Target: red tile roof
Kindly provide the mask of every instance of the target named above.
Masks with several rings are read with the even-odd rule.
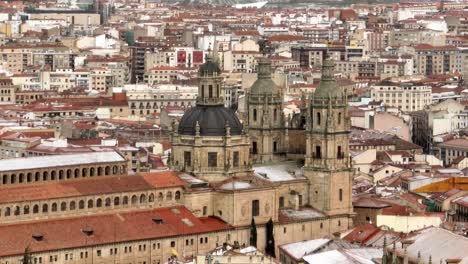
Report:
[[[233,227],[214,217],[198,218],[183,206],[170,208],[163,208],[134,212],[123,212],[112,214],[53,220],[47,220],[30,223],[13,224],[0,226],[0,235],[2,242],[0,246],[0,256],[10,256],[23,254],[25,248],[29,246],[32,253],[71,248],[95,246],[121,242],[174,237],[182,235],[189,235],[227,230]],[[41,235],[43,240],[37,241],[31,234]],[[159,225],[152,220],[156,218],[163,220]],[[81,230],[89,230],[93,233],[88,236]]]
[[[172,171],[162,171],[164,172],[146,173],[134,176],[99,177],[50,183],[46,184],[35,184],[1,187],[0,190],[0,203],[9,203],[19,201],[30,201],[61,198],[68,197],[74,197],[101,194],[150,190],[175,187],[181,187],[186,184]]]

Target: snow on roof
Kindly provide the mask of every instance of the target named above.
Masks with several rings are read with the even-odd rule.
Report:
[[[112,162],[122,162],[126,159],[116,152],[112,152],[94,152],[83,154],[75,154],[57,155],[34,157],[12,159],[8,159],[0,160],[0,172],[22,170],[26,170],[40,168],[44,168],[57,167],[78,165],[87,164],[101,163]]]
[[[298,260],[302,259],[304,256],[314,252],[325,245],[331,240],[329,239],[313,239],[315,240],[310,240],[293,243],[282,245],[281,248],[286,251],[289,255]]]
[[[253,168],[256,176],[265,179],[269,180],[273,182],[278,182],[295,180],[300,179],[306,179],[302,176],[303,174],[301,168],[299,168],[295,162],[283,162],[285,163],[266,165],[256,166]]]
[[[220,189],[227,190],[234,190],[247,189],[251,187],[251,184],[246,182],[236,181],[232,181],[234,182],[229,182],[224,184],[220,186]]]

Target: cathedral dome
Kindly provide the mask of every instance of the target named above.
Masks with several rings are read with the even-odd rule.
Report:
[[[185,113],[180,122],[178,128],[178,133],[184,135],[196,135],[197,129],[197,121],[199,126],[201,136],[226,136],[226,124],[229,125],[231,135],[238,135],[242,134],[242,125],[234,111],[221,105],[222,106],[197,106],[190,109]]]

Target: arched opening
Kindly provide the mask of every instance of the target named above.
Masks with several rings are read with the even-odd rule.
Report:
[[[79,172],[80,170],[79,169],[75,169],[74,172],[74,178],[78,178],[79,176]]]
[[[27,205],[25,205],[23,209],[23,214],[25,215],[29,214],[30,210],[29,206]]]
[[[317,125],[321,125],[321,113],[319,112],[317,112],[317,116],[316,121],[317,119]]]
[[[60,208],[61,211],[66,211],[67,210],[67,206],[66,202],[62,202]]]
[[[24,175],[25,174],[21,173],[19,175],[19,183],[22,183],[24,180]]]
[[[96,202],[96,207],[98,208],[102,207],[102,199],[98,198]]]
[[[142,194],[140,196],[140,204],[142,204],[146,203],[146,195]]]
[[[59,170],[59,180],[65,179],[64,178],[64,171],[63,170]]]
[[[110,207],[111,205],[111,200],[109,197],[105,199],[105,205],[106,207]]]
[[[49,179],[49,172],[48,171],[44,171],[43,174],[43,181],[48,181]]]
[[[175,194],[175,199],[176,201],[180,200],[181,196],[181,195],[180,191],[176,191]]]
[[[76,202],[75,201],[71,201],[69,207],[70,210],[75,210],[76,208]]]
[[[103,171],[102,167],[98,167],[97,172],[97,176],[102,176],[103,174],[102,175]]]
[[[53,212],[57,212],[57,203],[52,203],[51,210]]]
[[[3,175],[2,178],[2,182],[3,184],[7,184],[7,178],[8,176],[7,175]]]
[[[118,173],[118,166],[113,166],[112,171],[112,172],[114,175]]]
[[[257,110],[255,109],[253,109],[253,121],[255,121],[256,123],[257,119]]]
[[[40,173],[38,172],[35,173],[34,181],[36,182],[40,181]]]
[[[84,209],[85,202],[83,201],[85,200],[80,200],[78,205],[79,209]]]
[[[39,207],[36,203],[33,207],[33,214],[35,214],[39,213]]]
[[[95,174],[95,168],[93,167],[91,167],[89,171],[90,178],[91,176],[92,178]]]
[[[51,172],[51,180],[55,180],[56,178],[56,171],[55,170]]]
[[[115,197],[114,200],[114,206],[119,206],[120,202],[120,198],[119,197]]]
[[[344,157],[344,153],[342,152],[342,148],[341,146],[337,146],[337,159],[343,159]]]
[[[111,174],[111,170],[110,166],[106,166],[105,169],[105,174],[106,176]]]
[[[72,170],[70,169],[69,168],[66,172],[66,178],[69,179],[72,177]]]
[[[320,145],[316,145],[315,150],[315,157],[316,159],[320,159],[322,158],[321,151],[321,147]]]
[[[87,175],[87,168],[83,168],[82,171],[81,177],[82,175],[82,177],[86,177]]]
[[[168,191],[166,195],[166,200],[170,201],[171,199],[172,201],[172,192],[170,191]]]
[[[27,173],[26,181],[29,182],[33,181],[32,180],[32,173]]]
[[[42,209],[42,213],[47,213],[48,211],[48,204],[43,204]]]
[[[342,124],[341,123],[341,121],[342,115],[340,111],[338,114],[338,118],[337,122],[338,120],[338,125]]]
[[[5,215],[6,217],[11,215],[11,211],[10,207],[6,207],[5,210]]]
[[[20,215],[20,207],[18,206],[16,206],[14,211],[14,215],[16,216]]]
[[[154,202],[154,195],[155,194],[151,193],[148,198],[148,201],[151,202],[149,203]]]
[[[95,207],[94,206],[94,202],[91,198],[89,201],[88,199],[88,206],[87,204],[88,209]]]
[[[124,196],[123,199],[122,203],[123,205],[127,205],[128,203],[128,196]]]
[[[161,191],[158,195],[158,201],[163,201],[164,197],[163,193]]]
[[[131,198],[131,203],[132,205],[137,203],[137,196],[135,195],[134,194]]]

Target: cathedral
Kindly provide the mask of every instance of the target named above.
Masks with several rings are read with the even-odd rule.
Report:
[[[334,77],[334,62],[328,57],[323,65],[321,81],[314,95],[307,99],[303,98],[302,117],[285,118],[282,107],[283,95],[281,88],[276,86],[271,77],[271,65],[267,57],[258,61],[258,78],[246,93],[247,112],[241,122],[235,111],[223,106],[221,69],[209,56],[199,71],[199,92],[196,106],[185,113],[179,124],[173,126],[171,168],[191,178],[203,181],[207,189],[187,188],[186,207],[200,216],[213,215],[236,227],[236,242],[246,243],[248,239],[248,227],[253,217],[262,232],[263,225],[271,218],[275,223],[275,238],[278,244],[328,236],[351,227],[353,214],[351,194],[352,176],[348,144],[350,128],[350,121],[347,111],[347,99],[345,91],[339,87]],[[303,147],[303,153],[289,146],[291,141]],[[260,239],[257,246],[261,248],[265,246],[265,241]]]

